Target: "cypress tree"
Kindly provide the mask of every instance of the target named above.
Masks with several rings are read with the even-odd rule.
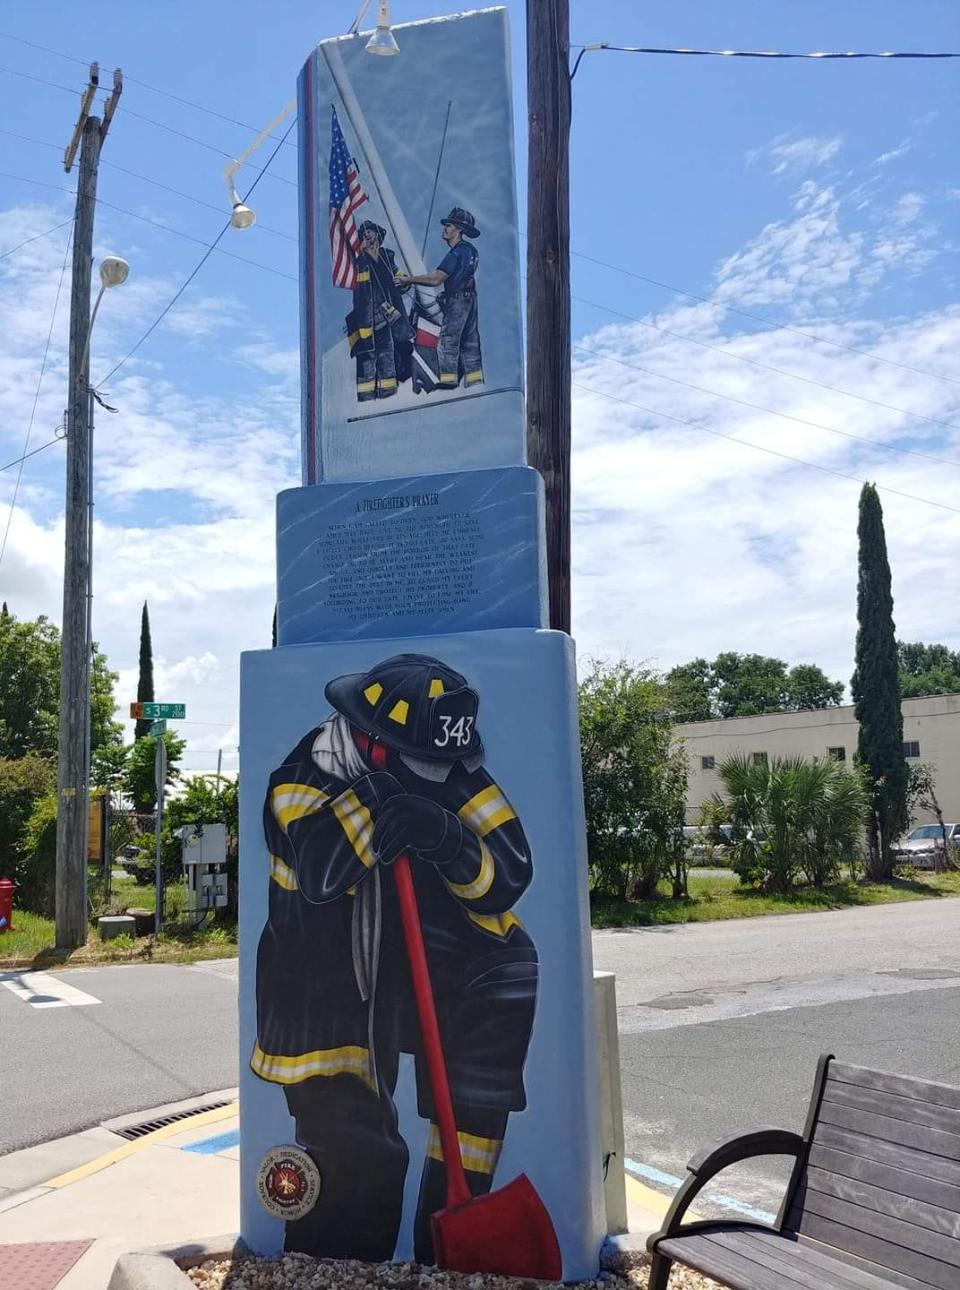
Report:
[[[857,760],[866,770],[870,803],[866,824],[868,851],[868,876],[876,881],[892,877],[891,843],[907,824],[907,769],[904,756],[901,698],[890,569],[887,554],[881,505],[875,486],[865,483],[860,496],[858,530],[859,543],[855,671],[851,683],[859,729]]]
[[[154,690],[152,646],[148,608],[146,600],[142,609],[139,657],[139,671],[137,693],[137,702],[153,702],[155,697]],[[152,722],[148,719],[143,719],[136,722],[134,739],[138,740],[149,735]]]

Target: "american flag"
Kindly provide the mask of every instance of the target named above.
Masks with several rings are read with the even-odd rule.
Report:
[[[329,170],[330,176],[330,218],[329,223],[333,285],[352,290],[356,284],[355,258],[360,252],[360,242],[354,219],[354,213],[367,199],[361,186],[355,162],[348,152],[334,107],[332,111],[332,134]]]

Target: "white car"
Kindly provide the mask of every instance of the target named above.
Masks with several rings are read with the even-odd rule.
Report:
[[[917,826],[892,846],[892,853],[898,862],[911,864],[918,868],[934,869],[936,853],[943,854],[943,834],[939,824],[924,824]],[[948,848],[960,848],[960,823],[945,823],[944,829],[947,839]]]

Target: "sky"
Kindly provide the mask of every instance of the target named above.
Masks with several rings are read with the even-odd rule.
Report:
[[[573,332],[573,625],[581,659],[628,657],[660,668],[730,649],[816,663],[847,683],[855,639],[856,511],[861,480],[876,480],[884,508],[899,636],[960,645],[960,299],[959,61],[792,62],[587,53],[574,80],[571,173]],[[92,378],[116,413],[98,410],[95,437],[94,633],[117,672],[121,716],[135,693],[141,603],[150,601],[158,699],[187,703],[185,769],[235,768],[239,652],[269,646],[274,592],[274,493],[299,482],[299,387],[295,130],[256,189],[256,228],[229,232],[167,316],[113,378],[102,381],[185,281],[229,214],[220,170],[294,94],[296,74],[315,40],[347,30],[359,0],[260,6],[241,0],[142,6],[105,0],[85,9],[62,0],[10,0],[0,27],[0,467],[55,438],[65,401],[69,266],[57,299],[73,204],[61,158],[75,119],[88,58],[124,70],[124,93],[102,155],[94,255],[122,254],[132,265],[128,282],[105,297],[93,340]],[[655,46],[795,50],[960,50],[960,10],[952,0],[822,2],[571,0],[571,41]],[[0,569],[0,594],[17,616],[61,618],[64,451],[59,441],[25,461]],[[525,183],[524,4],[511,0],[520,197]],[[396,22],[447,12],[431,0],[393,0]],[[6,529],[19,469],[0,470],[0,541]]]

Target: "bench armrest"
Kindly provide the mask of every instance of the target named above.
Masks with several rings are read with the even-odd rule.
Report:
[[[676,1193],[661,1230],[648,1239],[648,1249],[653,1250],[658,1242],[668,1236],[676,1234],[680,1228],[683,1217],[696,1196],[709,1180],[728,1166],[746,1159],[766,1155],[792,1155],[799,1158],[807,1146],[801,1134],[777,1128],[764,1128],[733,1137],[694,1155],[687,1167],[690,1176]]]

